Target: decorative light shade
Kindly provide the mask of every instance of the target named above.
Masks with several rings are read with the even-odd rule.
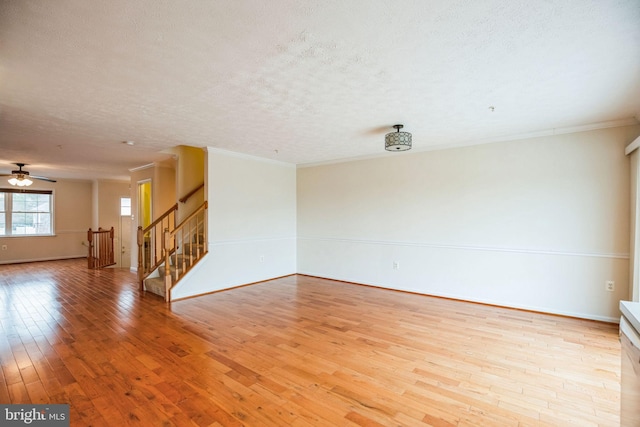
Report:
[[[385,150],[390,151],[405,151],[411,149],[412,145],[412,137],[411,133],[405,132],[400,131],[403,127],[402,123],[392,126],[398,131],[386,134],[385,139]]]
[[[11,185],[23,187],[21,186],[28,186],[32,185],[33,181],[28,178],[24,175],[20,174],[16,176],[12,176],[8,181]]]

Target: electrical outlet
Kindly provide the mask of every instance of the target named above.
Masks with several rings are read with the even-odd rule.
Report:
[[[395,270],[399,270],[400,267],[399,262],[400,261],[394,261],[393,264],[393,269]]]
[[[605,282],[605,289],[608,291],[613,292],[615,289],[615,282],[611,280]]]
[[[7,245],[2,245],[2,250],[7,250]]]
[[[261,263],[265,261],[265,257],[264,255],[260,255],[259,259]]]

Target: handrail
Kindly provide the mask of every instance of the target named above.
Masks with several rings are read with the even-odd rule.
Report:
[[[155,220],[149,225],[143,229],[143,233],[145,233],[150,230],[158,224],[164,219],[168,217],[172,212],[178,209],[178,204],[176,203],[158,218]]]
[[[194,218],[197,214],[204,210],[208,208],[208,201],[205,201],[202,205],[191,214],[185,219],[177,226],[176,227],[172,233],[179,228],[184,226],[187,222]]]
[[[192,190],[184,196],[181,198],[179,200],[180,203],[184,203],[193,195],[199,190],[205,186],[204,182]]]
[[[100,227],[97,232],[89,228],[87,235],[89,244],[88,247],[88,269],[97,269],[116,264],[115,260],[114,243],[114,226],[109,230],[104,230]],[[96,243],[94,245],[94,239]]]
[[[162,233],[164,229],[174,229],[177,221],[176,214],[178,207],[178,203],[176,203],[144,229],[139,225],[137,232],[138,258],[138,278],[140,290],[143,290],[144,284],[144,279],[152,273],[163,262],[165,250],[164,241],[162,237]]]
[[[172,230],[165,229],[164,234],[163,244],[165,248],[172,248],[172,251],[165,251],[164,256],[164,260],[165,266],[174,265],[173,276],[170,268],[165,268],[165,301],[171,301],[171,289],[183,275],[187,273],[208,251],[207,246],[207,215],[202,213],[208,209],[208,201],[204,201],[204,203]]]

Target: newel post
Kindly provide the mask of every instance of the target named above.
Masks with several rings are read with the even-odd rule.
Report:
[[[170,268],[170,250],[164,250],[164,257],[165,275],[164,279],[165,287],[165,301],[168,302],[170,301],[170,293],[172,284],[172,280]],[[171,234],[168,228],[165,228],[164,233],[163,240],[164,244],[164,248],[170,248]]]
[[[93,233],[90,227],[87,234],[88,244],[88,267],[89,269],[93,269]]]
[[[114,227],[112,226],[110,230],[110,240],[111,244],[109,262],[111,264],[115,263],[115,257],[114,238],[115,234],[114,231]]]
[[[144,277],[143,262],[143,231],[142,226],[138,226],[137,231],[137,235],[138,257],[138,262],[137,271],[140,290],[144,290],[143,277]]]

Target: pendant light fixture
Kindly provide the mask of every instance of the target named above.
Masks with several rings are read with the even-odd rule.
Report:
[[[411,133],[407,132],[402,132],[399,130],[405,127],[401,124],[397,124],[393,126],[397,131],[386,134],[385,139],[385,150],[390,151],[405,151],[411,149],[412,145],[412,137]]]

